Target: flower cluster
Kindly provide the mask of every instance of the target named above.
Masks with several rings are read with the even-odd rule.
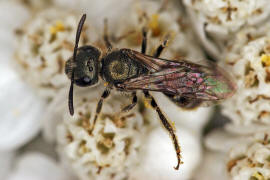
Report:
[[[234,0],[185,0],[184,3],[191,18],[192,23],[193,23],[202,42],[208,52],[216,58],[221,58],[220,54],[226,46],[227,41],[234,38],[238,31],[250,27],[260,26],[261,24],[266,23],[269,15],[270,6],[267,0],[253,1],[251,4],[250,1]]]
[[[220,60],[219,63],[225,70],[229,71],[238,88],[236,94],[231,98],[222,103],[221,113],[229,118],[230,122],[226,124],[223,128],[217,129],[206,136],[205,143],[207,150],[207,155],[204,160],[203,163],[206,168],[201,168],[197,177],[202,177],[202,179],[213,178],[218,178],[219,174],[223,174],[223,179],[265,179],[269,178],[267,160],[268,153],[267,149],[268,143],[262,142],[269,127],[270,118],[269,113],[269,64],[269,47],[270,39],[268,18],[270,5],[265,1],[257,1],[252,3],[245,1],[231,1],[184,1],[193,23],[199,29],[198,32],[204,46],[212,56]],[[212,166],[218,166],[218,173],[205,170],[210,166],[210,162]]]
[[[176,59],[186,58],[190,60],[197,61],[202,60],[204,56],[201,50],[196,42],[193,31],[192,27],[187,17],[183,12],[179,11],[182,7],[178,4],[179,9],[175,8],[176,4],[168,2],[164,4],[158,3],[154,1],[133,1],[127,10],[128,13],[124,16],[120,16],[116,21],[115,25],[112,27],[112,31],[116,32],[113,39],[117,42],[117,47],[129,47],[135,49],[140,50],[140,48],[142,37],[142,28],[146,28],[148,31],[148,49],[147,54],[153,55],[158,46],[163,43],[167,39],[169,43],[165,46],[168,46],[160,56],[169,59]]]
[[[227,54],[227,58],[225,62],[229,67],[238,86],[238,90],[236,95],[227,101],[223,105],[223,113],[231,119],[234,123],[239,124],[248,124],[254,122],[258,123],[269,124],[270,122],[269,110],[270,108],[269,102],[270,98],[269,99],[270,84],[269,86],[270,76],[269,58],[270,52],[270,37],[262,37],[250,41],[243,46],[239,52],[235,53],[236,50],[232,47],[231,51]]]
[[[4,60],[0,67],[1,76],[6,78],[0,81],[2,93],[0,101],[5,103],[0,110],[4,115],[0,122],[0,164],[3,168],[0,172],[0,179],[68,179],[72,180],[79,179],[184,179],[261,180],[270,178],[270,148],[269,144],[270,110],[270,85],[270,25],[269,21],[270,7],[268,0],[253,1],[239,0],[184,0],[182,5],[179,1],[112,0],[107,2],[96,0],[75,0],[33,1],[11,0],[13,1],[0,1],[0,19],[3,25],[1,32],[7,37],[3,37],[0,53]],[[101,50],[102,56],[108,53],[103,40],[104,26],[104,19],[108,20],[108,37],[113,46],[112,50],[126,48],[141,51],[142,29],[147,30],[147,55],[154,55],[159,45],[166,46],[159,57],[167,59],[199,62],[205,58],[204,48],[211,57],[219,60],[218,64],[229,72],[238,89],[234,96],[221,104],[221,113],[231,120],[225,125],[212,131],[204,137],[202,133],[205,124],[212,112],[212,108],[199,108],[192,111],[182,110],[161,93],[151,92],[160,108],[173,124],[181,146],[181,153],[184,164],[180,166],[180,173],[172,169],[176,162],[175,151],[168,135],[162,128],[155,110],[150,107],[148,99],[144,98],[142,93],[138,92],[138,105],[130,111],[124,113],[120,110],[130,103],[132,98],[124,93],[116,93],[113,89],[109,98],[105,99],[94,130],[91,126],[95,115],[98,102],[105,85],[100,78],[101,83],[95,87],[80,88],[74,85],[74,116],[69,115],[67,103],[70,81],[65,74],[65,63],[73,55],[74,41],[80,16],[84,13],[88,14],[82,31],[79,46],[92,45]],[[201,140],[202,138],[206,148],[202,163]],[[7,12],[7,8],[16,11],[16,15]],[[36,141],[42,145],[37,149]],[[51,171],[50,175],[41,169]],[[199,170],[194,171],[200,162]],[[197,39],[201,39],[202,48]],[[42,138],[36,134],[42,132]],[[57,161],[51,158],[58,156]],[[36,153],[29,153],[30,149]],[[35,137],[35,141],[30,141]],[[36,161],[40,162],[37,166]]]
[[[101,114],[95,126],[94,130],[91,129],[91,124],[95,115],[95,109],[98,102],[99,93],[88,91],[88,93],[81,93],[80,97],[76,96],[76,110],[73,118],[66,114],[65,114],[63,123],[58,126],[57,131],[58,132],[59,152],[68,159],[75,170],[81,179],[119,179],[128,178],[131,173],[140,161],[138,158],[140,152],[144,141],[144,136],[146,133],[147,127],[141,114],[137,109],[128,113],[120,113],[120,110],[123,104],[131,103],[121,94],[116,94],[104,102]]]
[[[270,149],[269,132],[262,133],[262,132],[256,134],[250,138],[249,142],[239,144],[239,145],[232,148],[229,155],[229,159],[230,159],[227,164],[227,169],[229,173],[233,180],[252,179],[266,179],[270,178]]]

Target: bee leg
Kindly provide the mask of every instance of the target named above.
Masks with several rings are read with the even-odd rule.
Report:
[[[106,17],[104,20],[104,31],[103,38],[106,46],[109,52],[110,50],[111,52],[112,46],[112,45],[109,40],[108,29],[108,20]]]
[[[164,12],[162,11],[166,10],[167,6],[168,6],[168,2],[170,1],[166,0],[163,0],[162,5],[161,3],[161,7],[160,7],[158,12]]]
[[[94,129],[94,127],[96,123],[98,117],[101,111],[103,103],[103,100],[107,98],[110,94],[110,90],[111,90],[110,88],[106,88],[103,93],[97,105],[96,112],[92,126],[91,131],[95,130]]]
[[[181,152],[180,148],[175,131],[173,127],[162,112],[158,105],[157,104],[153,96],[150,95],[148,91],[144,91],[144,94],[146,98],[150,98],[151,100],[151,105],[156,111],[157,112],[162,123],[165,128],[169,133],[172,139],[176,153],[178,162],[175,168],[177,171],[179,168],[180,164],[182,164],[181,157]]]
[[[124,107],[121,111],[122,112],[128,112],[129,111],[136,106],[137,102],[137,97],[136,92],[133,92],[132,95],[133,96],[132,103]]]
[[[143,41],[142,39],[141,52],[143,54],[145,54],[147,47],[147,31],[145,27],[142,29]]]
[[[162,44],[160,45],[159,46],[156,50],[155,55],[154,53],[154,57],[156,57],[156,58],[160,56],[163,50],[166,46],[168,42],[169,36],[166,36]]]

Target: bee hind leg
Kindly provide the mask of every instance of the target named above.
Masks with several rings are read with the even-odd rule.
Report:
[[[150,98],[151,100],[151,106],[155,109],[158,114],[162,124],[163,124],[164,128],[168,131],[172,139],[176,153],[177,159],[178,160],[177,165],[174,167],[177,171],[179,168],[180,164],[182,164],[181,157],[181,151],[175,131],[173,127],[169,121],[167,119],[157,104],[153,96],[150,95],[148,91],[144,91],[144,94],[146,98]]]
[[[131,104],[128,105],[124,107],[121,111],[122,112],[128,112],[129,111],[136,106],[137,102],[137,97],[136,92],[132,92],[132,98],[133,96]]]

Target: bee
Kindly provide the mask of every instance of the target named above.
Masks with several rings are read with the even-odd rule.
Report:
[[[213,104],[229,97],[235,93],[236,87],[234,83],[224,70],[212,63],[205,65],[196,64],[183,59],[178,61],[163,59],[159,58],[169,39],[165,39],[163,43],[158,46],[154,55],[150,56],[145,54],[147,46],[147,31],[144,27],[142,31],[143,38],[140,52],[125,48],[121,49],[113,49],[112,45],[110,42],[107,30],[107,24],[105,21],[103,38],[108,51],[102,58],[100,51],[95,47],[88,45],[83,46],[78,48],[81,31],[86,18],[86,13],[81,18],[77,30],[75,44],[73,55],[66,63],[65,67],[65,71],[68,77],[71,81],[68,102],[70,114],[74,115],[73,98],[73,88],[74,84],[84,87],[93,85],[99,82],[99,76],[108,83],[97,105],[95,114],[91,129],[94,129],[95,124],[102,109],[103,101],[109,96],[112,89],[120,91],[129,92],[133,95],[131,103],[123,108],[121,112],[126,112],[132,109],[137,103],[137,98],[136,91],[141,89],[146,98],[150,99],[152,108],[156,111],[163,125],[170,135],[172,139],[176,153],[177,159],[177,164],[174,168],[178,170],[181,163],[181,152],[177,137],[173,126],[159,107],[155,99],[148,91],[155,91],[162,92],[172,101],[180,107],[190,109],[197,107],[203,104]]]

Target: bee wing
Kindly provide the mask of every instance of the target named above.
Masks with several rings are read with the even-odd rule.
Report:
[[[228,75],[220,68],[214,64],[210,63],[208,66],[200,65],[186,61],[180,61],[180,62],[161,59],[141,54],[137,52],[136,57],[146,65],[150,69],[154,71],[148,74],[133,78],[118,84],[117,87],[121,89],[130,90],[142,90],[157,91],[174,96],[185,97],[191,99],[199,99],[205,101],[218,101],[224,99],[233,95],[235,91],[236,87],[229,75]]]
[[[155,72],[160,71],[163,69],[175,67],[179,67],[184,66],[184,61],[182,62],[169,60],[158,58],[156,58],[152,56],[146,55],[136,51],[129,49],[122,49],[122,52],[128,56],[133,60],[138,62],[138,63],[142,65],[146,68],[151,72]]]

